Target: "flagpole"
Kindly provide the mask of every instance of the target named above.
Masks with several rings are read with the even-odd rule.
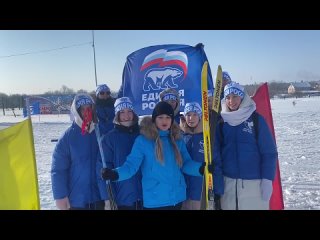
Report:
[[[96,67],[96,63],[95,48],[94,34],[94,30],[92,30],[92,41],[93,39],[92,45],[93,49],[94,61],[95,78],[95,83],[97,87],[97,76]]]
[[[29,119],[31,119],[30,106],[29,97],[26,97],[26,105],[27,115]]]

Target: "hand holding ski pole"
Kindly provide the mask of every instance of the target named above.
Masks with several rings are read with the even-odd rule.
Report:
[[[105,180],[109,180],[114,181],[118,179],[119,177],[118,173],[114,170],[107,168],[102,168],[101,171],[101,177]]]
[[[205,170],[206,162],[203,162],[199,169],[199,173],[202,175],[203,175]],[[214,170],[214,166],[211,162],[208,166],[208,172],[212,174],[213,174]]]

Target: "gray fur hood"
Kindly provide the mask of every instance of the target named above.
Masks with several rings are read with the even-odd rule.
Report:
[[[140,127],[140,133],[148,139],[152,140],[156,140],[157,139],[159,135],[159,131],[156,126],[155,123],[152,122],[152,118],[150,116],[146,116],[141,120]],[[174,121],[171,127],[171,131],[175,140],[177,140],[181,138],[180,133],[180,128]]]

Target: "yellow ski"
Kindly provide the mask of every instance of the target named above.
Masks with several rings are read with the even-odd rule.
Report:
[[[203,65],[201,74],[201,78],[202,100],[202,116],[203,130],[204,152],[204,157],[207,167],[211,161],[212,153],[211,155],[210,133],[209,117],[208,96],[208,85],[207,81],[208,77],[208,62],[206,61]],[[208,173],[208,169],[206,166],[204,173],[204,178],[202,191],[201,208],[203,210],[208,208],[208,192],[213,189],[212,180],[212,175]]]
[[[212,110],[213,110],[211,114],[209,114],[208,99],[208,87],[207,83],[208,73],[208,62],[206,61],[203,66],[201,76],[202,100],[203,124],[204,150],[204,154],[206,165],[204,176],[204,181],[202,191],[201,206],[201,210],[208,209],[209,205],[209,201],[213,201],[214,197],[213,190],[213,176],[208,171],[207,166],[212,163],[212,155],[214,147],[214,139],[216,126],[218,119],[219,112],[220,106],[220,98],[222,90],[222,69],[220,65],[218,67],[213,99]]]

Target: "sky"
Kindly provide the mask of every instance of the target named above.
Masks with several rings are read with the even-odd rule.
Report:
[[[0,93],[11,94],[41,94],[48,91],[60,90],[63,85],[76,91],[83,89],[89,91],[95,90],[95,75],[92,33],[94,33],[96,61],[97,80],[98,84],[106,83],[114,91],[118,91],[121,85],[123,68],[128,55],[137,50],[149,46],[167,44],[184,44],[194,46],[199,43],[203,43],[205,51],[214,77],[219,64],[223,70],[228,71],[232,80],[244,85],[264,82],[279,81],[287,82],[306,81],[320,81],[320,30],[314,30],[93,30],[0,30]]]

